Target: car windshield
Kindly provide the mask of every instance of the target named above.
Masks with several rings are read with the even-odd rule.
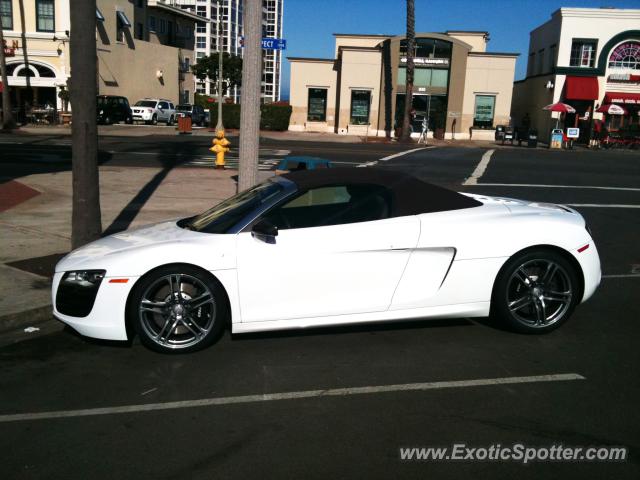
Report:
[[[262,206],[266,202],[282,192],[283,186],[277,182],[267,181],[252,188],[227,199],[219,204],[199,215],[179,222],[179,226],[192,230],[209,233],[227,233],[229,229],[235,225],[246,216],[254,210]]]
[[[183,105],[177,105],[175,109],[178,111],[185,111],[190,112],[192,108],[192,106],[187,104]]]
[[[135,106],[148,107],[154,107],[156,106],[156,102],[155,101],[141,100],[143,101],[138,101],[135,105]]]

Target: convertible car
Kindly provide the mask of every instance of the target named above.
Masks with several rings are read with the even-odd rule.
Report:
[[[591,297],[601,278],[599,255],[581,214],[565,206],[459,193],[426,183],[406,174],[380,169],[337,168],[295,172],[272,178],[193,217],[164,222],[108,236],[71,252],[57,264],[52,293],[55,316],[85,336],[124,341],[137,334],[144,345],[160,352],[189,352],[212,344],[226,327],[235,333],[409,319],[493,316],[521,333],[544,333],[556,328],[568,319],[576,305]]]

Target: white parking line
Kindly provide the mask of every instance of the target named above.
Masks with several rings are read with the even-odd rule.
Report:
[[[228,405],[322,397],[334,397],[409,391],[422,391],[439,389],[473,387],[550,382],[585,380],[584,376],[574,373],[495,378],[455,381],[430,382],[389,385],[314,390],[212,398],[193,400],[99,408],[31,413],[0,415],[0,423],[22,421],[118,414],[212,406]]]
[[[542,184],[521,184],[499,183],[474,183],[474,185],[485,187],[514,187],[537,188],[552,188],[575,189],[591,189],[604,190],[627,191],[640,192],[640,188],[628,187],[617,187],[595,186],[558,185]],[[470,185],[472,184],[464,182],[463,185]]]
[[[492,154],[496,151],[494,149],[490,149],[484,153],[478,165],[469,178],[468,177],[462,185],[477,185],[478,180],[480,179],[485,172],[488,165],[491,159]]]
[[[640,208],[640,205],[622,204],[576,204],[570,203],[566,205],[574,207],[598,208],[629,208],[633,209]]]

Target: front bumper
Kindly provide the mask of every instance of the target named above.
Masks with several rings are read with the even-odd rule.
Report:
[[[140,120],[149,121],[153,118],[153,113],[147,112],[135,112],[135,110],[132,114],[133,119],[136,120]]]
[[[55,317],[81,334],[88,337],[109,340],[128,340],[125,321],[127,297],[139,277],[128,277],[128,283],[113,283],[109,281],[112,277],[105,276],[97,292],[93,306],[86,317],[76,317],[64,314],[58,311],[56,305],[57,292],[64,272],[56,272],[53,278],[52,293],[53,313]]]

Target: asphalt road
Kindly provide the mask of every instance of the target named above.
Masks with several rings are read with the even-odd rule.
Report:
[[[404,169],[431,181],[466,191],[588,206],[575,206],[588,221],[601,256],[605,277],[594,297],[577,309],[572,319],[560,329],[545,336],[518,336],[483,320],[428,321],[224,337],[212,348],[189,356],[161,356],[145,350],[138,342],[128,345],[89,341],[68,330],[48,329],[41,335],[16,337],[14,343],[0,348],[0,478],[34,478],[430,478],[606,478],[640,478],[639,403],[640,275],[639,221],[640,181],[640,156],[635,152],[553,152],[544,150],[496,149],[477,185],[466,185],[487,149],[441,148],[419,151],[379,163],[376,167]],[[630,456],[626,462],[540,462],[400,461],[399,448],[449,446],[459,442],[475,448],[522,443],[529,446],[626,446]],[[339,150],[335,157],[362,164],[393,154],[378,146],[322,144],[282,148]],[[575,374],[575,380],[461,386],[449,382]],[[30,418],[8,422],[6,414],[64,411],[60,418]],[[263,395],[320,390],[316,394],[287,398]],[[375,387],[366,394],[356,388],[400,385],[386,392]],[[205,405],[168,403],[205,399]],[[417,388],[424,381],[448,388]],[[125,161],[125,153],[113,155],[113,161]],[[126,413],[117,407],[139,406]]]

